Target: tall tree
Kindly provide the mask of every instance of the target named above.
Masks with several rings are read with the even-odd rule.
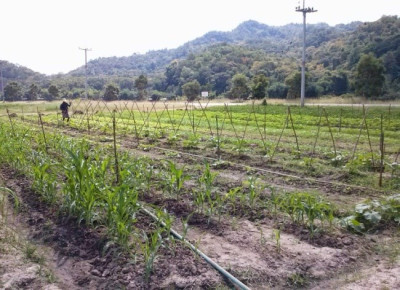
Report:
[[[186,95],[188,101],[193,101],[199,96],[200,92],[200,83],[196,80],[185,83],[182,87],[183,94]]]
[[[37,100],[39,96],[40,92],[40,88],[35,84],[31,84],[28,90],[25,94],[26,99],[29,100]]]
[[[267,95],[267,88],[269,84],[268,78],[263,74],[257,74],[257,75],[253,77],[252,84],[252,94],[254,98],[258,99],[262,99],[266,97]]]
[[[104,95],[104,100],[107,101],[111,101],[118,100],[119,93],[119,89],[114,85],[113,84],[109,84],[108,86],[107,84]]]
[[[147,94],[146,89],[148,85],[148,81],[146,76],[142,75],[140,75],[135,81],[135,87],[138,91],[138,98],[140,99],[144,99],[144,98]]]
[[[4,97],[6,101],[17,101],[22,99],[21,89],[20,85],[16,82],[9,82],[4,88]]]
[[[301,93],[301,74],[300,72],[296,72],[290,75],[285,79],[285,83],[288,87],[287,98],[290,99],[295,98],[299,98]],[[306,85],[307,83],[307,74],[306,76]]]
[[[384,76],[384,68],[382,62],[371,53],[362,55],[357,65],[356,72],[355,86],[357,94],[364,96],[368,98],[375,96],[376,97],[381,94],[385,79]]]
[[[48,93],[50,94],[46,95],[49,99],[48,98],[49,102],[51,100],[57,99],[59,96],[60,92],[57,86],[55,85],[50,85],[48,89]]]
[[[232,85],[231,89],[229,93],[232,98],[234,98],[243,99],[248,97],[250,93],[250,89],[248,85],[248,78],[243,74],[237,73],[239,74],[235,74],[232,78]]]

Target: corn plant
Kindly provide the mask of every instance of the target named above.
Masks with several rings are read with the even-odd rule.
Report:
[[[168,173],[167,171],[167,178],[165,181],[165,185],[170,194],[176,194],[177,198],[179,197],[179,194],[183,186],[185,180],[187,180],[190,178],[189,176],[184,174],[184,167],[182,168],[178,168],[175,163],[169,160],[166,160],[169,171]]]
[[[215,173],[211,172],[210,168],[210,164],[207,162],[206,162],[204,171],[203,172],[203,173],[199,179],[200,185],[202,187],[207,191],[209,191],[211,192],[215,178],[218,176],[218,173]]]
[[[106,158],[99,164],[93,161],[93,164],[90,156],[86,156],[83,148],[79,148],[76,153],[67,149],[68,157],[64,166],[66,177],[66,182],[63,188],[64,196],[64,204],[69,214],[78,217],[78,223],[84,221],[88,225],[97,219],[98,214],[96,211],[101,195],[101,191],[104,186],[106,170],[110,159]]]
[[[260,196],[261,190],[262,192],[262,186],[256,181],[258,181],[256,177],[252,176],[250,176],[247,181],[248,185],[247,184],[249,192],[248,193],[248,202],[250,207],[253,208],[255,203]]]
[[[154,262],[157,256],[157,253],[159,249],[163,242],[161,234],[162,230],[161,228],[157,228],[153,233],[149,234],[143,231],[142,238],[143,236],[142,241],[140,244],[141,251],[143,255],[145,267],[145,281],[148,282],[153,269]]]
[[[149,159],[145,158],[132,158],[129,156],[121,154],[122,161],[121,164],[121,170],[120,175],[123,182],[137,189],[139,193],[146,192],[150,191],[151,186],[155,184],[152,183],[157,176],[157,173],[154,166]]]
[[[208,162],[205,164],[205,168],[203,173],[199,179],[198,181],[199,183],[199,189],[195,191],[195,194],[194,201],[197,207],[200,211],[201,212],[203,212],[204,208],[204,203],[207,202],[212,208],[214,202],[212,196],[212,190],[214,181],[218,174],[211,171],[209,163]]]
[[[55,175],[50,173],[50,170],[53,165],[51,160],[46,159],[40,152],[33,151],[33,164],[32,164],[34,180],[33,181],[33,188],[41,195],[45,202],[53,205],[56,201],[57,181]]]
[[[0,219],[1,217],[4,221],[5,224],[7,221],[7,217],[6,210],[7,202],[9,195],[14,201],[14,208],[16,211],[19,207],[20,202],[19,201],[18,196],[13,191],[8,188],[4,187],[0,187]]]
[[[236,187],[231,189],[225,194],[225,195],[223,199],[224,201],[229,203],[230,205],[231,203],[233,213],[235,216],[236,212],[236,201],[238,194],[243,189],[240,187]]]
[[[274,239],[275,240],[278,254],[280,254],[281,250],[281,230],[279,229],[273,229]]]
[[[189,229],[189,221],[193,215],[194,214],[193,212],[190,214],[185,218],[181,218],[182,228],[183,226],[182,231],[183,229],[182,234],[183,241],[186,237],[187,233]]]
[[[106,191],[104,198],[104,205],[106,214],[105,221],[110,236],[115,237],[118,243],[123,247],[128,248],[129,237],[131,236],[133,226],[136,221],[136,215],[139,208],[137,203],[138,197],[138,193],[125,184],[121,184]]]
[[[168,248],[172,250],[172,251],[175,256],[176,241],[174,237],[170,234],[174,220],[172,215],[169,214],[165,209],[161,209],[156,207],[155,210],[155,216],[157,217],[157,221],[156,226],[157,226],[160,233],[164,234],[163,241],[164,244],[168,245]]]
[[[319,196],[313,194],[305,193],[287,193],[280,197],[281,200],[279,204],[280,209],[287,213],[290,217],[293,222],[300,224],[307,225],[310,230],[311,237],[313,237],[315,230],[315,222],[318,218],[322,223],[327,220],[331,225],[333,218],[333,208],[331,204],[325,201]]]
[[[278,213],[278,209],[280,208],[281,199],[280,195],[275,192],[274,188],[271,188],[271,193],[270,198],[267,202],[267,208],[271,207],[272,209],[272,213],[275,219],[276,219]]]

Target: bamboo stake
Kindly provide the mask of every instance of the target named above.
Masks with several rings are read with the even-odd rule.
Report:
[[[288,124],[289,119],[289,115],[288,113],[283,127],[279,138],[277,143],[272,154],[270,158],[270,160],[271,162],[273,158],[277,149],[277,147],[278,147],[284,131],[286,127]]]
[[[398,158],[400,154],[400,149],[398,149],[398,151],[396,155],[396,157],[394,163],[397,164]],[[395,169],[393,166],[392,169],[391,178],[393,178],[394,173]]]
[[[264,150],[266,150],[266,145],[265,130],[266,130],[265,126],[265,122],[266,114],[264,114],[264,135],[263,132],[261,130],[259,125],[257,116],[255,110],[255,105],[254,107],[255,101],[253,101],[252,106],[252,111],[254,115],[255,120],[257,128],[260,134],[261,140],[263,144]],[[266,109],[264,105],[264,112],[266,112]]]
[[[10,123],[13,135],[14,136],[16,135],[15,132],[13,123],[8,109],[7,107],[6,110]]]
[[[243,145],[243,141],[245,137],[247,130],[247,129],[250,119],[251,114],[248,114],[248,116],[244,130],[243,134],[240,140],[238,140],[239,144],[239,148],[241,149],[242,145]],[[239,155],[240,153],[240,152],[239,150]]]
[[[139,135],[138,133],[136,121],[134,112],[133,111],[132,109],[132,117],[134,125],[135,136],[137,141],[138,146],[139,144]]]
[[[372,164],[374,168],[375,165],[374,156],[372,147],[372,143],[371,142],[369,130],[366,117],[367,116],[364,117],[365,122],[365,126],[367,133],[368,140],[371,154]],[[365,110],[364,113],[366,115],[366,112]]]
[[[116,141],[116,126],[115,111],[113,114],[113,140],[114,150],[115,166],[116,180],[116,184],[118,184],[120,183],[120,179],[119,168],[117,152]]]
[[[180,121],[180,123],[179,123],[177,128],[176,129],[175,135],[176,133],[179,129],[181,125],[186,114],[188,114],[189,119],[190,121],[190,116],[188,110],[188,103],[185,103],[185,108],[184,113]]]
[[[43,124],[40,112],[38,110],[38,114],[41,126],[43,137],[45,146],[45,150],[47,154],[47,148],[48,148],[47,144],[46,137]]]
[[[233,118],[229,108],[227,104],[225,104],[225,108],[227,113],[232,127],[234,131],[235,136],[238,142],[240,139],[240,138],[233,123]]]
[[[217,153],[218,160],[220,160],[220,139],[219,128],[218,119],[218,115],[215,116],[216,120],[216,127],[217,143],[217,149],[216,153]]]
[[[366,114],[364,114],[363,119],[361,123],[358,137],[355,145],[353,149],[351,160],[353,160],[355,155],[355,152],[359,142],[362,131],[364,127],[365,123]]]
[[[192,113],[190,113],[192,117],[192,120],[189,116],[189,118],[191,125],[193,134],[197,133],[195,131],[195,123],[194,118],[195,120],[194,112],[193,103],[191,103],[191,108],[190,112]]]
[[[213,137],[213,133],[210,122],[205,111],[208,106],[209,102],[209,99],[208,102],[207,102],[205,107],[203,109],[203,107],[200,101],[198,101],[199,104],[203,114],[205,117],[208,124],[209,129],[211,134],[211,137]]]
[[[298,156],[300,156],[300,152],[298,140],[297,135],[295,129],[293,120],[290,108],[290,106],[288,106],[288,112],[291,124],[295,138],[297,147],[297,152]]]
[[[90,135],[90,121],[88,120],[90,120],[88,112],[88,110],[86,116],[87,114],[87,123],[88,135]]]
[[[379,186],[382,187],[382,182],[384,167],[384,139],[383,122],[383,114],[381,114],[381,125],[380,143],[381,158],[380,163],[380,173],[379,182]]]
[[[167,115],[169,119],[172,129],[173,132],[175,132],[174,120],[172,119],[169,111],[168,106],[165,102],[164,105],[167,112]]]
[[[321,125],[322,117],[321,111],[320,113],[319,111],[320,116],[318,124],[318,126],[316,138],[313,146],[312,155],[316,154],[315,153],[315,150],[317,142],[319,135]]]
[[[333,145],[335,156],[336,159],[337,155],[336,147],[333,135],[331,128],[331,127],[328,117],[326,110],[323,108],[324,113],[327,121],[329,130],[331,137],[331,138]]]

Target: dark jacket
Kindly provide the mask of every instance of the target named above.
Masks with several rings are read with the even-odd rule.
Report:
[[[60,110],[64,111],[69,109],[67,108],[71,105],[69,104],[64,101],[63,101],[61,105],[60,106]]]

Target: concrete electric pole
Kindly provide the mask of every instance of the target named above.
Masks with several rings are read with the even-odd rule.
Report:
[[[315,8],[305,8],[305,0],[303,0],[303,7],[301,8],[300,6],[296,7],[296,12],[302,12],[303,14],[303,42],[302,61],[301,82],[301,107],[305,106],[304,105],[305,93],[305,60],[306,40],[306,14],[309,13],[317,12],[318,11],[313,9]]]
[[[85,48],[79,48],[80,50],[84,50],[85,52],[85,99],[88,99],[87,88],[87,51],[91,51],[91,49]]]

